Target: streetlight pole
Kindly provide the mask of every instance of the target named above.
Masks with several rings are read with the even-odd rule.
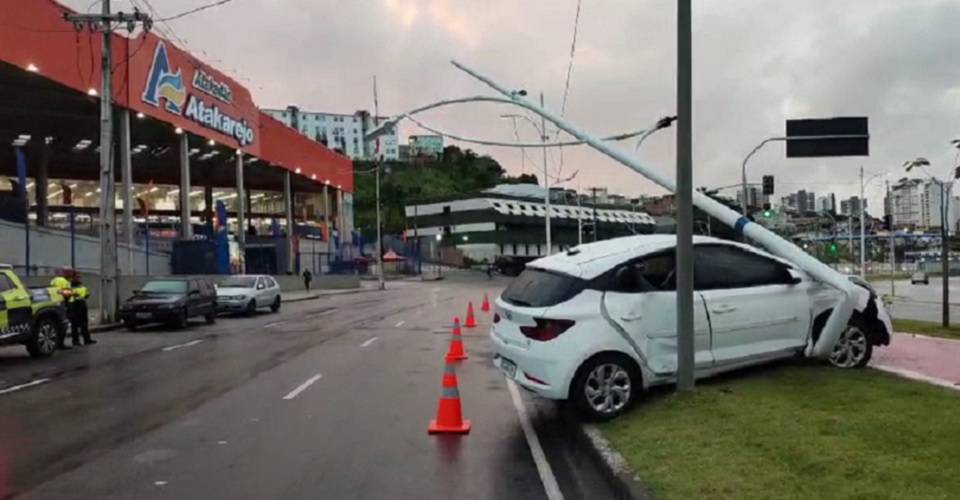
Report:
[[[541,114],[541,125],[540,129],[541,135],[541,141],[543,145],[543,164],[545,195],[545,231],[546,247],[545,256],[549,256],[552,252],[551,229],[551,211],[550,188],[550,183],[547,162],[547,148],[546,143],[548,139],[546,129],[546,119]],[[544,108],[544,97],[543,92],[540,92],[540,106]]]
[[[860,168],[860,204],[859,208],[860,212],[860,274],[861,278],[865,278],[865,225],[864,221],[865,215],[865,186],[881,175],[885,175],[886,174],[876,174],[865,181],[864,178],[864,170],[862,166]]]
[[[893,201],[890,190],[889,179],[886,182],[886,190],[890,213],[888,214],[890,223],[889,232],[890,261],[891,265],[890,279],[891,291],[891,296],[895,296],[895,275],[896,271],[895,264],[895,236],[893,212]]]
[[[692,178],[692,67],[691,0],[678,0],[677,51],[677,109],[678,115],[676,181],[677,221],[676,273],[677,303],[677,388],[682,391],[691,391],[694,387],[694,298],[693,289],[694,267],[693,257]]]
[[[946,207],[948,194],[947,183],[930,175],[925,168],[931,164],[926,158],[920,157],[903,163],[907,172],[916,167],[921,169],[931,181],[937,184],[940,189],[941,198],[940,202],[941,224],[941,249],[942,279],[942,328],[949,328],[949,248]],[[955,178],[956,173],[955,169],[953,173]]]
[[[376,167],[375,178],[376,215],[377,260],[378,274],[378,287],[381,291],[385,289],[384,271],[383,266],[382,253],[381,216],[380,181],[382,164],[378,162]]]

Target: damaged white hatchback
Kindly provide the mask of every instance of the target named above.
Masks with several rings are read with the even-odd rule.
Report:
[[[621,414],[646,387],[675,382],[677,355],[675,274],[675,235],[641,235],[608,240],[577,246],[567,251],[531,262],[497,300],[491,334],[496,349],[495,363],[508,378],[539,395],[554,399],[570,399],[588,418],[609,419]],[[815,342],[841,292],[819,282],[793,264],[750,246],[709,237],[695,237],[695,365],[698,378],[750,365],[804,354],[807,345]],[[828,359],[839,368],[860,368],[869,362],[874,346],[889,344],[892,325],[883,305],[867,283],[855,278],[856,309]]]

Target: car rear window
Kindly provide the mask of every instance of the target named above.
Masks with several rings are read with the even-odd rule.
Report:
[[[511,304],[524,307],[548,307],[568,300],[584,289],[585,281],[575,277],[559,273],[546,271],[532,268],[528,268],[520,274],[502,294],[502,299]]]

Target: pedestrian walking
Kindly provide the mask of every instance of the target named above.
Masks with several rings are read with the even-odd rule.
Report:
[[[306,290],[309,291],[310,289],[312,278],[312,274],[310,270],[309,269],[305,269],[302,274]]]
[[[91,345],[97,343],[91,337],[88,324],[89,322],[87,300],[89,296],[89,291],[83,284],[79,275],[75,273],[72,278],[71,283],[71,287],[72,291],[68,305],[68,314],[71,327],[72,343],[75,347],[80,345],[81,335],[83,340],[83,345]]]

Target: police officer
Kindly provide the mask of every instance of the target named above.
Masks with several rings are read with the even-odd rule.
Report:
[[[73,269],[66,267],[61,269],[57,276],[50,281],[50,286],[58,289],[67,304],[68,319],[71,311],[70,306],[72,295],[71,283],[67,276],[73,274]],[[63,328],[59,328],[57,336],[57,349],[66,350],[71,349],[65,343],[66,332]],[[74,345],[78,345],[75,339]],[[76,327],[71,325],[72,329]],[[76,332],[74,337],[76,340]]]
[[[88,312],[87,299],[89,295],[88,289],[82,284],[79,274],[74,273],[71,282],[72,291],[68,308],[69,320],[71,324],[72,340],[74,346],[80,346],[80,336],[82,335],[84,344],[89,345],[97,343],[91,338],[88,326]]]

